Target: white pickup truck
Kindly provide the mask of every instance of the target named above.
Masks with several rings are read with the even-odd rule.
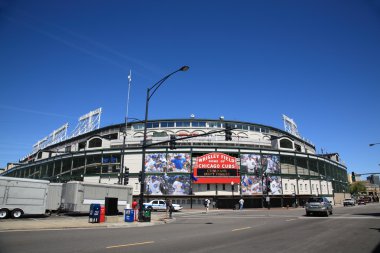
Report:
[[[164,200],[153,200],[147,203],[143,203],[145,209],[149,209],[152,211],[160,211],[158,210],[166,211],[166,201]],[[178,204],[172,204],[174,209],[174,211],[179,211],[184,208],[180,205]]]
[[[355,206],[355,201],[352,199],[344,199],[343,204],[345,206]]]

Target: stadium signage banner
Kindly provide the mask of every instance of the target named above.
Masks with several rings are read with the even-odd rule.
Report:
[[[211,183],[216,184],[229,184],[232,182],[236,183],[240,183],[239,168],[237,164],[236,158],[222,153],[210,153],[197,158],[195,167],[193,168],[194,175],[198,180],[193,183],[200,184],[207,184]]]

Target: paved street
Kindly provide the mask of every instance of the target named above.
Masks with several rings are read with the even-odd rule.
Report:
[[[11,253],[28,252],[111,252],[210,252],[322,252],[380,252],[380,204],[372,204],[366,206],[344,207],[335,207],[333,216],[327,217],[306,217],[303,209],[254,209],[247,209],[242,211],[222,210],[212,210],[207,214],[202,210],[188,210],[174,214],[175,220],[170,223],[146,227],[103,227],[48,230],[22,231],[4,231],[0,233],[1,252]]]

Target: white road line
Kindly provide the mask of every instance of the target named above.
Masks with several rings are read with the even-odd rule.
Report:
[[[153,241],[147,241],[147,242],[131,243],[132,244],[118,245],[110,246],[106,247],[107,249],[116,248],[124,247],[135,246],[140,245],[151,244],[155,242]]]
[[[239,231],[249,229],[252,227],[245,227],[243,228],[234,229],[231,231],[235,232],[233,231]]]

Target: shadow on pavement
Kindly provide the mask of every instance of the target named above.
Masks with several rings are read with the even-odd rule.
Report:
[[[355,214],[352,215],[355,215],[370,216],[380,217],[380,213],[359,213]]]

